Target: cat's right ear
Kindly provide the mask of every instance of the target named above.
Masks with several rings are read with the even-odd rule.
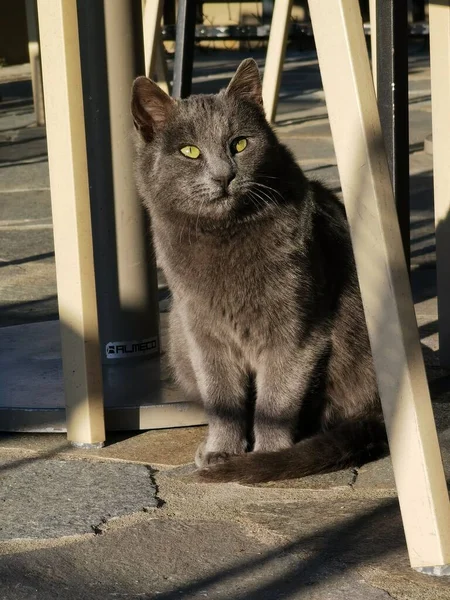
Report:
[[[133,83],[132,91],[131,110],[135,127],[147,143],[151,141],[158,130],[163,128],[166,121],[175,103],[158,85],[147,77],[142,76],[135,79]]]
[[[257,64],[254,59],[250,58],[242,61],[226,90],[226,94],[247,100],[262,106],[263,102],[262,97],[262,87],[261,80]]]

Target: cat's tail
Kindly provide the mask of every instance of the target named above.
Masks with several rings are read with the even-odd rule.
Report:
[[[252,452],[201,469],[198,473],[201,480],[207,482],[221,482],[234,481],[244,483],[257,483],[296,478],[359,466],[386,454],[388,449],[385,427],[382,420],[370,420],[345,422],[332,429],[321,432],[312,437],[303,440],[290,448],[274,452]]]

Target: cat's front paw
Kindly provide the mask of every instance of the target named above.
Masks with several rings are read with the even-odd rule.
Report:
[[[208,451],[206,441],[204,441],[198,446],[195,458],[195,464],[198,468],[202,468],[216,464],[225,462],[232,457],[238,455],[242,453],[236,449],[233,451]]]

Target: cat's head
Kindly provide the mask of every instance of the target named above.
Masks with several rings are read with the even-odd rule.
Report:
[[[257,66],[253,59],[243,61],[226,89],[215,95],[199,95],[176,101],[163,92],[153,81],[145,77],[138,77],[133,84],[132,101],[132,113],[138,136],[137,180],[141,195],[149,207],[159,212],[175,212],[181,215],[219,220],[239,215],[255,214],[265,210],[277,201],[275,191],[279,170],[276,138],[265,118],[262,105],[261,82]]]

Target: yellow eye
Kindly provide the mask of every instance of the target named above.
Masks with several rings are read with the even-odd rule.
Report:
[[[247,139],[245,138],[238,138],[232,142],[232,151],[236,153],[239,153],[243,151],[247,146]]]
[[[200,152],[199,148],[193,145],[188,145],[181,148],[180,151],[183,155],[187,157],[192,159],[196,159],[200,156],[201,152]]]

